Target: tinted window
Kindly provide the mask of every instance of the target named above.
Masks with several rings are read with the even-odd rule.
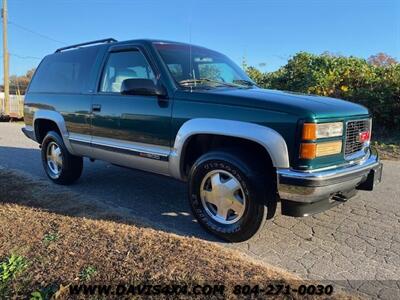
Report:
[[[139,51],[132,50],[134,51],[128,51],[111,53],[109,57],[103,73],[103,77],[100,89],[100,91],[105,92],[112,92],[119,93],[120,91],[123,80],[136,78],[141,79],[150,79],[154,81],[155,77],[153,72],[142,53]]]
[[[58,53],[47,56],[40,65],[33,79],[28,92],[46,92],[69,93],[79,93],[84,91],[86,85],[97,54],[97,48],[87,48],[77,50]]]

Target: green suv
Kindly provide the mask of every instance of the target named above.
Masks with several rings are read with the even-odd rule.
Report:
[[[370,144],[371,116],[365,107],[342,100],[259,88],[240,68],[224,55],[205,48],[182,43],[154,40],[135,40],[119,42],[113,39],[106,39],[58,49],[54,54],[46,56],[40,64],[30,84],[25,99],[25,135],[40,143],[44,169],[50,179],[57,184],[70,184],[80,177],[83,165],[83,157],[107,161],[116,165],[135,168],[168,176],[188,182],[188,195],[193,214],[204,227],[221,238],[231,241],[243,241],[254,235],[275,212],[279,201],[282,214],[299,217],[319,212],[346,201],[359,190],[370,190],[381,179],[382,165]]]

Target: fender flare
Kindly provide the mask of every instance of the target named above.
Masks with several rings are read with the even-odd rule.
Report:
[[[36,138],[36,132],[37,128],[36,123],[37,120],[46,120],[53,121],[58,127],[61,134],[61,136],[67,149],[73,155],[73,151],[69,140],[69,134],[63,116],[58,112],[52,110],[40,109],[35,111],[33,118],[33,127],[35,135],[35,140]]]
[[[210,134],[236,137],[246,139],[257,143],[264,147],[269,154],[271,158],[273,166],[277,168],[289,168],[289,156],[286,142],[282,136],[276,131],[268,127],[252,123],[239,121],[207,118],[197,118],[186,121],[179,130],[176,136],[174,144],[169,157],[169,170],[172,177],[179,179],[184,179],[181,167],[181,160],[187,143],[192,136],[200,134]]]

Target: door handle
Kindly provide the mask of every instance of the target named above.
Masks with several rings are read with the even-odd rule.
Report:
[[[99,104],[92,104],[92,112],[100,112],[101,110],[101,105]]]

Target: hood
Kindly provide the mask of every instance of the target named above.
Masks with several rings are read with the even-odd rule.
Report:
[[[191,92],[192,96],[199,99],[196,100],[216,102],[221,104],[245,106],[255,107],[264,109],[284,112],[309,118],[328,118],[349,117],[359,115],[369,115],[368,109],[360,105],[340,99],[289,92],[285,92],[276,90],[270,90],[258,88],[246,89],[218,89],[195,91]]]

